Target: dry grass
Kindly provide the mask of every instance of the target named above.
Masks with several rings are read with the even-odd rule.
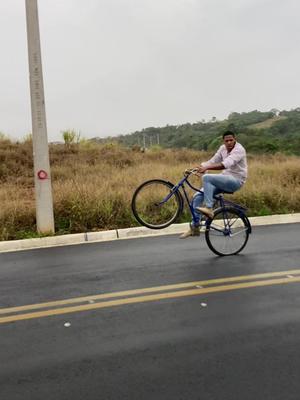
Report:
[[[131,213],[130,204],[132,195],[136,187],[145,180],[153,178],[163,178],[175,183],[181,177],[183,170],[208,158],[210,154],[188,150],[159,150],[142,153],[112,145],[93,145],[85,143],[67,150],[63,145],[51,146],[50,151],[56,232],[60,234],[126,227],[137,225]],[[35,211],[32,166],[31,143],[16,144],[0,141],[0,177],[1,181],[0,196],[1,205],[0,218],[1,223],[0,240],[14,239],[33,236],[35,231]],[[244,188],[231,197],[235,200],[248,206],[250,215],[259,215],[300,211],[300,167],[299,158],[279,155],[258,157],[249,156],[249,178]],[[187,220],[189,216],[185,214],[182,220]]]

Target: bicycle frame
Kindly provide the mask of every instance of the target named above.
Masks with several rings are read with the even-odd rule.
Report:
[[[170,199],[174,193],[179,192],[181,196],[180,187],[183,192],[191,214],[192,214],[193,219],[196,218],[195,211],[190,200],[185,187],[185,183],[193,190],[199,193],[203,193],[202,190],[195,187],[189,182],[188,178],[190,174],[183,177],[177,184],[173,186],[172,191],[158,204],[162,204]],[[227,218],[226,206],[232,207],[239,211],[246,219],[249,225],[249,233],[251,233],[251,225],[245,212],[246,212],[247,208],[240,205],[232,201],[225,199],[222,194],[216,194],[214,197],[216,201],[219,205],[219,207],[224,209],[224,217]],[[170,181],[169,183],[173,185]]]
[[[190,175],[194,174],[197,175],[197,169],[185,170],[185,175],[175,184],[162,179],[153,179],[142,183],[134,192],[131,205],[134,216],[141,225],[151,229],[163,229],[174,223],[181,214],[186,200],[191,215],[194,220],[199,220],[200,215],[195,207],[200,204],[204,196],[203,189],[194,186],[189,180]],[[212,252],[219,256],[236,255],[246,246],[251,230],[251,225],[249,220],[246,215],[246,207],[224,198],[224,192],[219,191],[214,196],[215,203],[212,218],[203,218],[201,224],[205,231],[205,239],[208,246]],[[143,202],[144,198],[147,200],[147,193],[151,194],[148,205]],[[171,198],[175,200],[170,202],[170,207],[165,205]],[[197,195],[201,194],[201,199],[194,200]],[[163,200],[160,193],[165,193]],[[187,236],[180,236],[185,237],[191,235],[189,231]],[[190,189],[193,192],[191,197]]]

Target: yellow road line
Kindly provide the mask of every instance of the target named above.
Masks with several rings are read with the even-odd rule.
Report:
[[[300,275],[300,269],[296,269],[294,270],[282,271],[276,272],[247,275],[225,278],[221,278],[199,281],[153,287],[116,292],[73,298],[54,301],[34,304],[28,305],[5,308],[0,309],[0,315],[5,314],[30,310],[34,310],[72,304],[87,302],[93,300],[100,300],[118,297],[123,297],[127,296],[140,295],[146,293],[160,292],[164,291],[182,289],[196,286],[213,285],[217,284],[242,281],[256,279],[262,279],[287,275]]]
[[[194,296],[204,294],[215,293],[250,288],[267,286],[300,282],[300,277],[296,277],[292,278],[284,278],[265,280],[241,283],[237,284],[223,285],[198,289],[194,289],[172,292],[127,298],[102,302],[94,304],[81,305],[72,307],[67,307],[43,311],[15,315],[3,317],[0,318],[0,324],[5,323],[31,319],[71,313],[77,312],[94,310],[99,309],[130,304],[148,302],[174,298],[178,298],[190,296]]]

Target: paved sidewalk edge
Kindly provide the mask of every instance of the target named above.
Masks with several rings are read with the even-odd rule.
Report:
[[[108,241],[128,239],[142,237],[147,237],[174,234],[179,234],[185,231],[189,225],[188,223],[183,223],[181,224],[174,224],[167,228],[160,230],[153,230],[143,227],[136,227],[130,228],[96,232],[90,232],[40,238],[18,240],[6,241],[0,242],[0,252],[6,252],[31,249],[70,245]],[[254,226],[294,223],[300,223],[300,213],[293,214],[286,214],[256,217],[250,217],[249,219],[253,227]]]

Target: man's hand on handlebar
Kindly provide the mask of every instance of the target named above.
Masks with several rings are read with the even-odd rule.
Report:
[[[201,168],[204,168],[200,166],[196,166],[198,167],[190,168],[185,170],[185,175],[187,175],[187,176],[192,174],[197,176],[200,177],[201,177],[201,176],[203,172],[201,172]]]
[[[197,167],[197,170],[198,174],[204,174],[207,170],[208,169],[201,165]]]

